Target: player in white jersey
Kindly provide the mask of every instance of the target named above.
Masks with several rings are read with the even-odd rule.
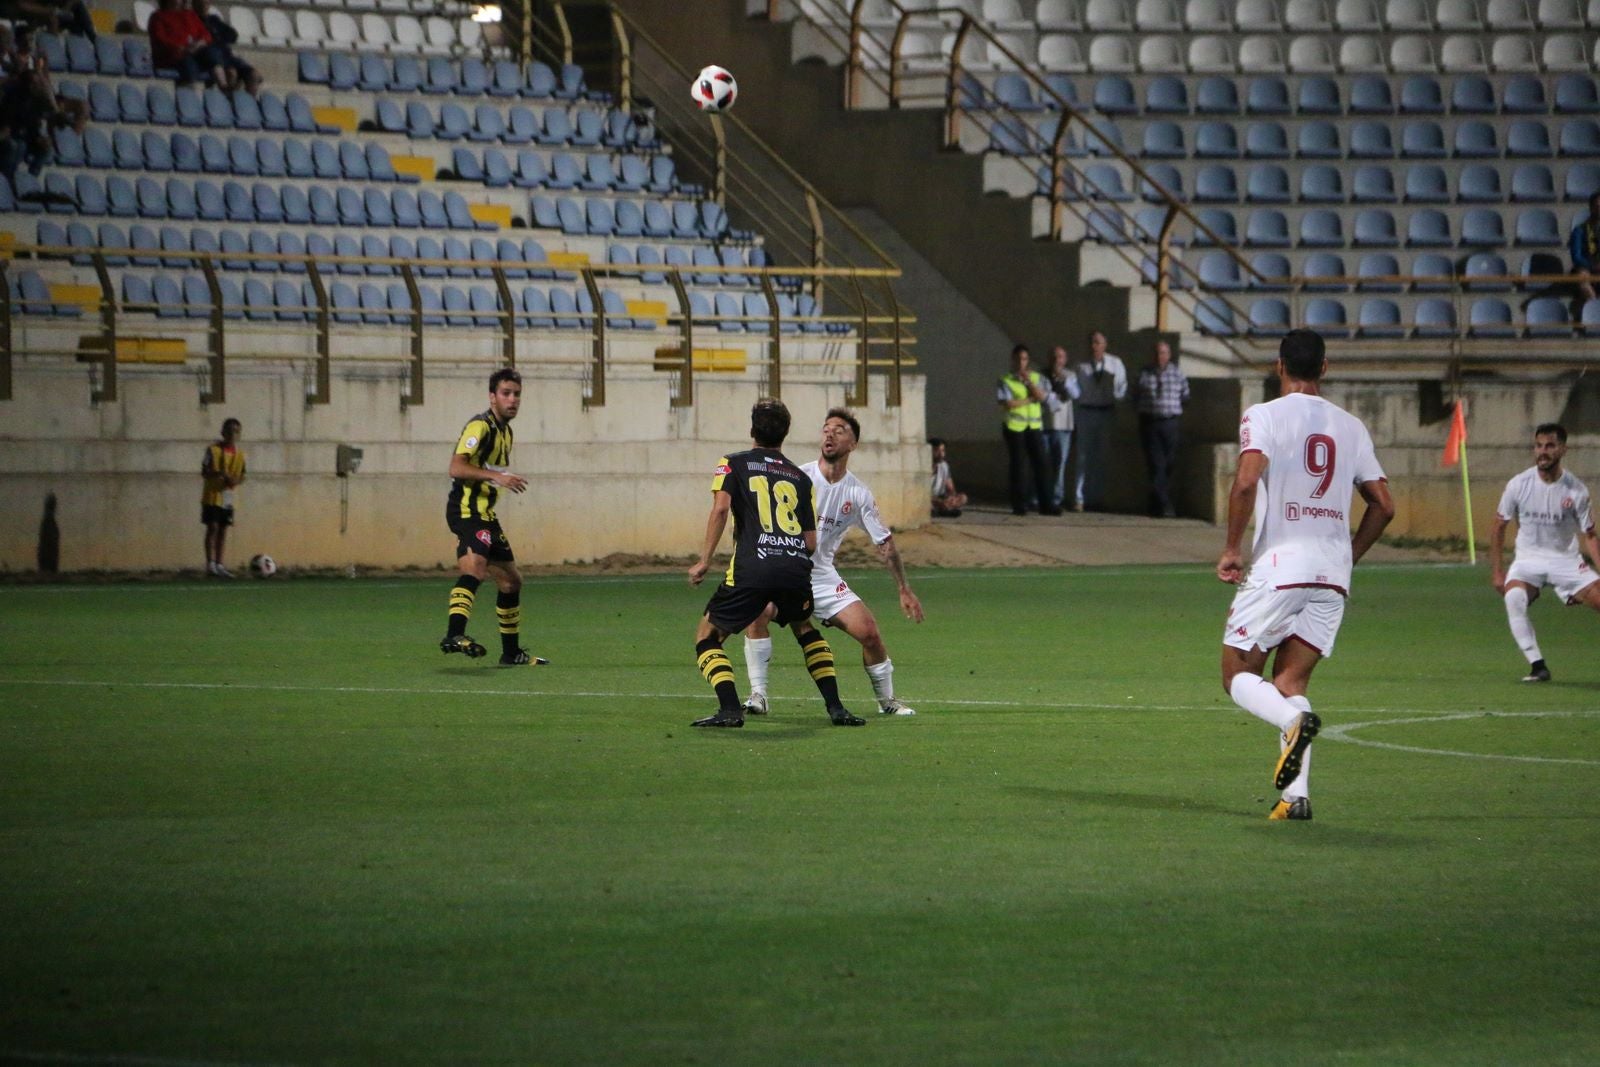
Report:
[[[1313,331],[1298,329],[1283,337],[1276,366],[1281,392],[1277,399],[1250,407],[1241,419],[1239,467],[1229,495],[1227,538],[1215,572],[1222,581],[1239,586],[1225,625],[1221,661],[1223,686],[1237,705],[1280,729],[1280,749],[1273,785],[1283,793],[1268,818],[1309,820],[1310,743],[1321,725],[1305,695],[1310,677],[1319,660],[1330,654],[1341,622],[1353,566],[1375,542],[1394,515],[1393,505],[1367,429],[1360,420],[1319,396],[1327,364],[1323,339]],[[1241,561],[1241,542],[1252,513],[1256,530],[1248,576]],[[1367,507],[1353,535],[1349,524],[1353,491],[1359,492]],[[1274,651],[1271,681],[1262,676],[1267,660]]]
[[[825,624],[842,629],[862,645],[864,663],[882,714],[909,716],[916,712],[894,696],[893,667],[873,613],[840,576],[833,559],[849,528],[857,525],[867,533],[897,584],[901,608],[907,617],[919,623],[925,618],[920,602],[911,589],[889,528],[882,522],[872,491],[848,469],[848,457],[859,444],[860,426],[854,414],[836,407],[828,412],[823,425],[820,460],[802,466],[815,487],[818,546],[812,562],[813,614]],[[761,715],[768,711],[767,682],[772,643],[764,620],[750,626],[745,637],[746,666],[750,691],[744,709],[746,714]]]
[[[1583,482],[1562,467],[1567,437],[1564,427],[1553,422],[1537,426],[1534,437],[1534,466],[1509,480],[1497,509],[1490,542],[1491,581],[1497,592],[1502,594],[1512,635],[1531,665],[1523,682],[1545,682],[1552,679],[1528,617],[1528,606],[1548,584],[1567,605],[1584,604],[1600,612],[1600,551],[1589,493]],[[1516,558],[1509,570],[1502,569],[1505,528],[1511,521],[1517,521]],[[1594,564],[1593,569],[1583,558],[1580,546]]]

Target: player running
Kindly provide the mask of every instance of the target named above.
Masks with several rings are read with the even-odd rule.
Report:
[[[509,471],[513,438],[510,424],[521,406],[522,378],[516,370],[504,367],[489,378],[489,408],[468,421],[451,456],[449,473],[453,481],[446,508],[447,524],[456,536],[460,575],[448,598],[447,633],[440,643],[441,651],[477,658],[487,655],[487,649],[465,634],[478,587],[492,573],[498,589],[496,611],[502,643],[501,666],[542,665],[548,662],[520,647],[520,591],[522,583],[510,545],[496,517],[495,507],[501,487],[519,495],[527,489],[526,479]]]
[[[1527,608],[1549,584],[1566,605],[1585,604],[1600,612],[1600,551],[1588,488],[1574,474],[1563,469],[1567,434],[1562,424],[1548,423],[1536,427],[1534,438],[1535,465],[1509,480],[1498,507],[1490,538],[1491,583],[1503,596],[1511,632],[1531,667],[1523,682],[1548,682],[1552,677],[1540,651]],[[1505,529],[1511,521],[1517,521],[1516,557],[1508,572],[1502,567]],[[1594,569],[1582,557],[1586,551]]]
[[[1240,463],[1229,495],[1227,538],[1215,571],[1220,580],[1238,586],[1224,630],[1221,664],[1223,686],[1237,705],[1278,728],[1282,738],[1273,784],[1283,795],[1268,814],[1271,819],[1309,820],[1310,744],[1321,725],[1306,696],[1309,678],[1320,659],[1331,654],[1342,619],[1353,565],[1370,549],[1394,515],[1394,508],[1368,432],[1361,421],[1318,395],[1327,366],[1324,340],[1312,330],[1296,329],[1282,339],[1276,370],[1280,385],[1280,398],[1248,408],[1240,422]],[[1256,531],[1248,576],[1241,561],[1240,542],[1253,512]],[[1348,523],[1353,487],[1367,505],[1353,536]],[[1276,648],[1270,683],[1261,674]]]
[[[898,587],[901,608],[907,617],[920,624],[924,617],[922,606],[910,587],[890,530],[883,524],[872,491],[848,469],[848,459],[860,441],[859,422],[850,411],[836,407],[827,413],[822,432],[821,458],[801,467],[815,488],[817,503],[818,548],[811,572],[812,613],[825,624],[844,630],[862,646],[863,662],[882,714],[914,716],[914,709],[895,698],[892,679],[893,667],[872,611],[839,575],[833,559],[850,526],[859,526],[871,538]],[[746,714],[763,715],[768,711],[768,668],[771,656],[771,642],[766,623],[760,620],[750,626],[745,636],[745,661],[751,692],[743,707]]]
[[[698,668],[716,693],[720,709],[713,715],[694,721],[696,727],[743,727],[745,714],[738,698],[733,668],[723,648],[726,638],[755,622],[772,620],[792,630],[833,725],[858,726],[866,722],[841,706],[831,648],[811,621],[812,599],[810,576],[817,545],[816,507],[811,481],[779,451],[790,426],[790,414],[781,401],[769,398],[758,401],[751,410],[751,449],[720,458],[712,483],[713,498],[701,556],[687,571],[691,586],[702,583],[731,513],[734,522],[735,550],[726,573],[707,605],[695,635]]]

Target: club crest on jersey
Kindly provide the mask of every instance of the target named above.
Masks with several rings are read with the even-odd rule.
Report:
[[[841,581],[836,585],[836,595],[842,595],[848,591],[847,582]]]
[[[1564,498],[1563,499],[1561,505],[1562,511],[1572,510],[1574,507],[1574,499],[1569,496]]]
[[[466,438],[464,443],[469,448],[476,448],[479,442],[478,437],[474,435]]]
[[[841,515],[849,515],[852,510],[852,502],[847,500],[843,504],[841,508]]]
[[[488,530],[479,529],[476,533],[476,538],[486,546],[492,546],[492,536]]]

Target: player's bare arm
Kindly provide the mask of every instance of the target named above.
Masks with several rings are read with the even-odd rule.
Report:
[[[1244,572],[1241,553],[1241,545],[1245,531],[1253,515],[1259,483],[1267,468],[1268,458],[1261,452],[1247,452],[1240,457],[1234,481],[1229,493],[1227,534],[1224,547],[1216,568],[1217,578],[1227,584],[1237,584],[1242,580]]]
[[[891,536],[878,546],[878,554],[893,577],[897,585],[901,607],[906,617],[917,623],[924,621],[924,613],[919,600],[910,588],[901,558]]]
[[[1352,563],[1358,563],[1377,540],[1395,515],[1395,508],[1385,480],[1361,482],[1357,489],[1367,506],[1355,532],[1352,536]]]
[[[466,481],[486,481],[519,494],[527,489],[527,479],[508,471],[496,471],[471,463],[465,454],[457,453],[452,455],[449,470],[450,478]]]
[[[1493,587],[1498,594],[1504,594],[1506,578],[1503,562],[1505,535],[1508,521],[1497,513],[1491,526],[1489,551],[1491,574],[1490,579]]]
[[[718,490],[713,495],[713,502],[708,518],[705,538],[700,559],[687,570],[690,585],[699,585],[709,570],[711,558],[722,538],[731,511],[732,497],[727,491]],[[815,535],[812,531],[808,548],[814,551]]]

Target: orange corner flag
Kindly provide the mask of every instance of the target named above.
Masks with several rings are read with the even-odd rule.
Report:
[[[1466,402],[1463,397],[1455,402],[1450,428],[1442,457],[1442,464],[1447,467],[1455,466],[1460,462],[1462,450],[1467,440],[1465,413]]]

